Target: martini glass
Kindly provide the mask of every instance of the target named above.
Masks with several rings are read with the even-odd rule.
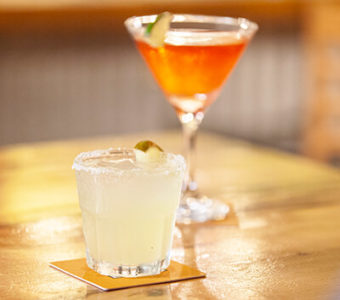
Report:
[[[210,198],[200,193],[195,178],[195,148],[197,131],[204,117],[206,108],[217,98],[224,83],[247,45],[259,27],[254,23],[242,18],[237,18],[183,14],[174,14],[165,38],[164,45],[157,48],[149,45],[145,36],[146,26],[155,21],[157,15],[142,16],[129,18],[125,22],[126,27],[133,37],[140,52],[169,102],[175,110],[178,118],[182,125],[184,141],[185,154],[188,166],[185,178],[184,190],[177,216],[177,222],[181,223],[202,222],[222,219],[229,213],[229,207],[224,203],[218,200]]]

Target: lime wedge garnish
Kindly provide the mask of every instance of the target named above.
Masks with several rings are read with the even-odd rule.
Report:
[[[134,148],[140,150],[144,152],[147,152],[150,148],[154,147],[158,149],[159,151],[164,152],[162,148],[155,143],[149,140],[144,140],[146,141],[140,141],[140,142],[136,144]]]
[[[161,47],[164,45],[166,34],[169,29],[172,18],[173,17],[171,13],[167,12],[162,12],[164,13],[159,14],[154,22],[149,24],[146,28],[145,32],[146,40],[151,46],[156,48]]]
[[[163,149],[153,142],[148,140],[144,141],[142,141],[136,144],[134,148],[135,156],[136,154],[136,159],[138,162],[142,162],[144,163],[161,161],[162,157]]]

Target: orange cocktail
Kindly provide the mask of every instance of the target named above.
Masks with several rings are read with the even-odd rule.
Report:
[[[162,47],[154,48],[144,41],[140,40],[137,41],[137,46],[149,66],[151,71],[166,95],[167,98],[177,111],[194,113],[205,108],[215,100],[219,90],[230,73],[247,43],[246,39],[240,40],[235,37],[231,37],[226,40],[224,44],[208,45],[174,45],[166,44]]]
[[[254,35],[258,28],[256,24],[246,19],[214,16],[182,14],[171,14],[166,12],[159,15],[132,17],[126,20],[125,24],[133,37],[139,50],[169,102],[175,109],[183,129],[185,148],[185,154],[188,168],[185,178],[185,188],[177,216],[177,222],[188,223],[222,219],[228,214],[229,208],[224,202],[206,197],[200,192],[194,177],[194,150],[197,130],[204,117],[205,109],[217,98],[224,83],[249,42]]]

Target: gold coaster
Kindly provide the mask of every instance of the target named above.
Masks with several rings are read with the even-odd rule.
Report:
[[[174,261],[171,261],[170,265],[167,270],[158,275],[132,278],[114,278],[100,274],[91,269],[87,266],[86,259],[82,258],[83,259],[78,259],[62,261],[52,262],[49,265],[54,268],[76,278],[105,291],[128,288],[155,284],[166,283],[205,277],[205,273],[201,272],[196,269],[190,267]]]

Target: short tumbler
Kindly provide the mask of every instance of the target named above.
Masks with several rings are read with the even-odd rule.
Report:
[[[158,274],[166,269],[170,262],[170,254],[176,211],[179,203],[185,168],[185,162],[182,156],[163,152],[163,161],[155,163],[143,163],[137,162],[133,149],[108,149],[81,153],[75,159],[73,166],[76,172],[79,200],[82,213],[84,238],[85,236],[87,264],[90,268],[101,274],[116,277],[132,277],[153,275]]]

